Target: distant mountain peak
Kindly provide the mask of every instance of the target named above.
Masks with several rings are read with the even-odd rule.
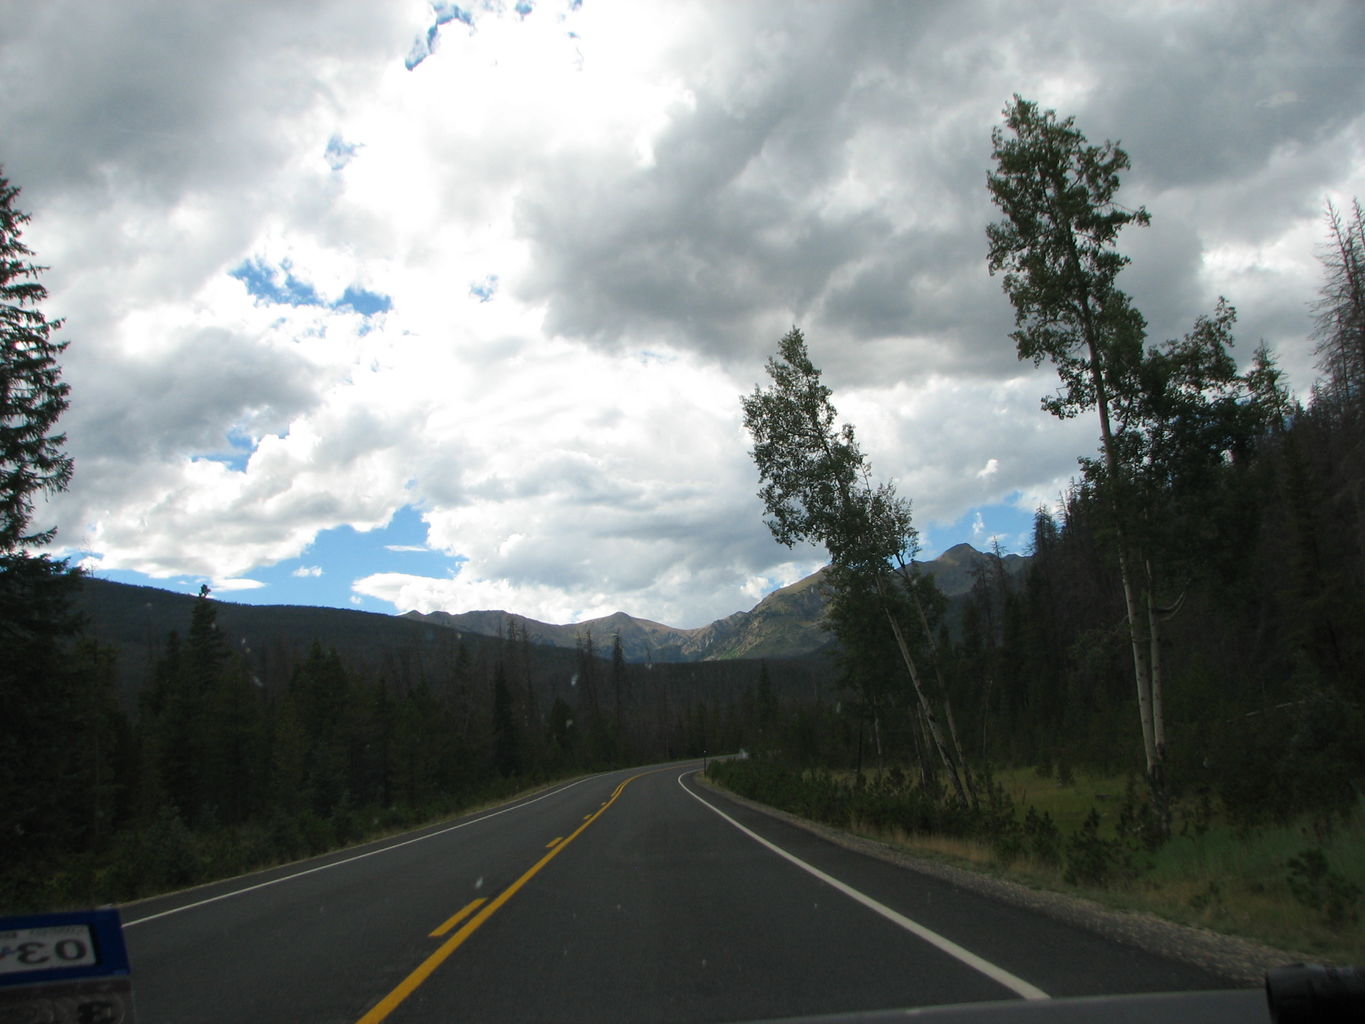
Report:
[[[934,561],[947,560],[959,560],[965,558],[975,559],[983,557],[987,554],[979,550],[967,542],[961,542],[950,547],[940,554]]]
[[[572,648],[590,634],[599,653],[619,635],[624,656],[631,661],[684,661],[797,656],[817,651],[831,644],[834,638],[824,624],[828,597],[823,587],[826,567],[813,574],[767,594],[750,611],[739,611],[702,627],[682,630],[621,612],[572,624],[550,624],[503,611],[406,613],[404,617],[492,636],[504,636],[509,619],[517,622],[532,642]],[[915,569],[930,574],[949,599],[969,593],[979,570],[995,557],[964,542],[949,548],[933,560],[915,563]],[[1028,559],[1008,554],[1001,561],[1008,576],[1021,571]]]

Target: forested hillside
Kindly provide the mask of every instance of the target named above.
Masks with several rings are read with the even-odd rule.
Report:
[[[680,758],[757,743],[777,720],[779,703],[828,702],[833,690],[828,665],[818,660],[628,665],[617,648],[596,646],[588,636],[576,651],[532,644],[515,630],[500,641],[391,617],[339,611],[219,605],[205,589],[196,600],[140,588],[124,628],[147,636],[147,674],[130,693],[120,694],[118,647],[82,635],[78,618],[67,623],[70,640],[26,677],[31,702],[10,719],[26,726],[12,740],[32,763],[48,766],[4,806],[8,859],[1,875],[5,905],[43,906],[66,900],[108,901],[332,848],[373,833],[423,821],[546,780],[609,766]],[[108,585],[59,574],[40,584],[52,605],[78,609],[102,598],[105,634],[117,640]],[[260,657],[243,641],[248,634],[263,647]],[[147,618],[157,608],[184,614]],[[169,627],[158,643],[149,638],[159,627]]]

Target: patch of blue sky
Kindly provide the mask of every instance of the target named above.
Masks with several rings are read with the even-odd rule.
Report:
[[[439,27],[452,21],[459,21],[472,28],[474,27],[473,15],[470,11],[462,8],[457,5],[440,0],[436,0],[431,5],[435,18],[435,26]]]
[[[391,572],[442,578],[456,573],[465,560],[430,549],[426,542],[426,528],[416,507],[401,507],[386,526],[366,532],[343,526],[321,532],[299,557],[247,571],[238,582],[218,588],[213,595],[220,600],[258,605],[294,605],[349,608],[392,614],[394,609],[388,602],[353,594],[351,585],[357,580],[376,573]],[[213,587],[213,580],[192,576],[157,578],[129,570],[103,570],[94,557],[87,563],[95,576],[120,582],[194,594],[205,581]]]
[[[498,290],[499,277],[495,274],[485,275],[483,280],[472,282],[469,287],[469,294],[481,303],[490,302]]]
[[[1020,495],[1014,494],[1004,502],[972,508],[951,523],[915,523],[920,532],[921,549],[918,559],[931,560],[957,544],[965,542],[982,551],[990,551],[994,541],[998,540],[1003,553],[1027,554],[1032,543],[1034,511],[1020,507],[1016,502]]]
[[[252,577],[268,585],[259,590],[242,593],[239,599],[255,604],[298,604],[331,607],[358,607],[364,610],[392,613],[389,603],[352,593],[353,582],[376,573],[389,572],[438,577],[450,575],[461,561],[427,547],[426,528],[417,509],[406,505],[398,510],[385,527],[360,532],[347,525],[320,532],[300,556],[251,573]]]
[[[329,140],[324,154],[329,166],[334,172],[344,169],[355,156],[361,147],[359,144],[345,142],[340,135],[333,134]]]
[[[431,53],[431,42],[419,35],[414,41],[404,60],[405,69],[411,71],[421,64]]]
[[[472,12],[457,5],[438,1],[431,4],[435,22],[416,37],[404,62],[405,68],[410,71],[414,69],[435,52],[441,27],[453,21],[457,21],[467,25],[471,30],[475,27]]]
[[[296,307],[309,306],[339,310],[348,309],[366,317],[392,309],[392,301],[389,296],[354,285],[348,286],[339,299],[330,303],[323,300],[312,284],[295,275],[291,261],[285,260],[277,268],[258,258],[248,259],[227,272],[230,276],[242,282],[256,301]]]
[[[235,472],[244,471],[249,460],[257,447],[254,439],[234,429],[226,435],[227,448],[195,455],[192,459],[219,462]]]
[[[341,308],[349,308],[366,317],[379,313],[388,312],[392,307],[392,301],[389,296],[374,292],[352,285],[345,290],[337,306]]]
[[[245,470],[253,449],[240,449],[234,448],[229,451],[208,453],[191,456],[192,461],[206,461],[219,463],[234,472],[241,472]]]
[[[515,13],[523,20],[534,11],[534,4],[528,0],[519,0],[514,6]]]
[[[259,259],[248,259],[228,272],[230,276],[242,281],[253,298],[277,304],[285,304],[293,306],[323,306],[323,302],[312,285],[294,276],[291,263],[286,260],[278,269]]]

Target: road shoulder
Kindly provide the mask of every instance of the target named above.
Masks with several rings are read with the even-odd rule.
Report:
[[[700,788],[750,809],[802,829],[837,845],[1023,908],[1030,909],[1144,951],[1177,959],[1238,983],[1260,985],[1268,968],[1305,960],[1305,955],[1280,950],[1251,940],[1172,922],[1145,912],[1116,910],[1076,895],[1032,888],[1016,881],[977,872],[964,867],[918,857],[896,847],[802,818],[738,795],[698,773],[690,777]]]

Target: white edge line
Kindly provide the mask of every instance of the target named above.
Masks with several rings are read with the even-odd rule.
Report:
[[[1028,1000],[1041,1000],[1051,998],[1046,992],[988,961],[941,935],[907,917],[804,861],[754,832],[710,803],[683,784],[684,777],[692,772],[684,772],[676,778],[682,790],[756,842],[850,898]]]
[[[123,928],[127,928],[298,878],[318,872],[350,863],[455,831],[524,807],[567,790],[597,776],[588,776],[522,802],[513,804],[472,819],[423,835],[349,857],[220,894],[195,902],[175,907],[143,917],[122,922]]]

